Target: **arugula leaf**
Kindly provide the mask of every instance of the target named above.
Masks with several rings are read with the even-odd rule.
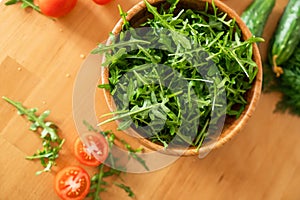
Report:
[[[122,9],[120,5],[118,5],[119,12],[121,17],[123,21],[123,29],[127,29],[131,26],[130,25],[126,18],[127,17],[127,13],[125,13]]]
[[[12,5],[18,3],[16,2],[20,2],[20,0],[10,0],[6,2],[5,5]]]
[[[171,5],[169,9],[169,13],[173,13],[176,8],[176,6],[179,2],[179,0],[167,0],[167,2]]]
[[[135,195],[131,189],[131,188],[121,183],[115,183],[115,185],[119,187],[125,191],[128,195],[130,197],[135,197]]]
[[[97,86],[99,87],[97,88],[109,90],[111,89],[110,84],[101,84]]]
[[[39,12],[41,12],[39,6],[35,5],[33,0],[9,0],[4,4],[8,6],[9,5],[18,4],[16,3],[21,3],[21,8],[25,9],[25,8],[29,7]]]
[[[60,138],[57,133],[58,132],[58,128],[54,123],[45,121],[45,119],[49,116],[50,112],[49,110],[44,111],[40,116],[36,115],[37,109],[35,108],[27,109],[19,102],[14,101],[4,96],[2,98],[10,104],[14,106],[18,110],[18,114],[22,116],[27,116],[27,119],[32,123],[29,129],[32,131],[36,132],[40,130],[40,136],[42,140],[43,150],[37,150],[37,152],[31,156],[27,156],[26,159],[33,160],[39,159],[44,169],[35,173],[38,175],[42,173],[51,171],[52,166],[56,165],[56,160],[59,156],[59,151],[61,150],[65,140]]]

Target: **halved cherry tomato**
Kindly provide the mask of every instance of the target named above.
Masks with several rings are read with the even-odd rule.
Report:
[[[80,138],[77,138],[74,145],[74,150],[75,156],[81,163],[86,165],[89,166],[98,166],[102,163],[101,162],[97,160],[89,150],[87,146],[83,144]]]
[[[88,174],[85,170],[80,167],[76,166],[70,166],[65,168],[64,168],[58,172],[55,178],[55,190],[59,197],[64,200],[83,200],[88,193],[90,188],[90,178]]]
[[[54,17],[56,18],[61,17],[69,13],[75,6],[77,2],[77,0],[38,0],[38,3],[37,3],[40,8],[41,12],[42,13],[47,16]]]
[[[108,155],[108,144],[104,136],[99,133],[89,132],[88,132],[81,135],[81,140],[79,137],[75,142],[74,150],[75,156],[82,164],[84,164],[90,166],[97,166],[99,165],[105,161]]]
[[[112,0],[93,0],[96,4],[100,5],[104,5],[110,2]]]

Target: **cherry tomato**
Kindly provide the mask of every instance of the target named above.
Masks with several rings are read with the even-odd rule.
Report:
[[[83,164],[90,166],[97,166],[99,165],[105,161],[108,155],[108,144],[104,136],[99,133],[89,132],[88,132],[81,135],[81,139],[79,138],[75,141],[75,145],[74,149],[75,157]]]
[[[88,174],[85,170],[80,167],[76,166],[70,166],[65,168],[64,168],[58,172],[55,178],[55,190],[59,197],[64,200],[83,200],[88,193],[90,188],[90,178]]]
[[[54,17],[56,18],[61,17],[69,13],[75,6],[77,2],[77,0],[38,0],[38,6],[40,7],[41,13],[42,13],[47,16]]]
[[[79,138],[77,138],[74,145],[74,150],[75,156],[81,163],[86,165],[89,166],[97,166],[101,164],[101,162],[96,159],[90,151],[88,147],[82,143],[81,139]]]
[[[100,5],[104,5],[110,2],[112,0],[93,0],[96,4]]]

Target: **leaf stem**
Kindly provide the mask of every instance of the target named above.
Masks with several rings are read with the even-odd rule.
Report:
[[[8,98],[9,97],[2,96],[3,99],[12,105],[18,110],[20,115],[26,115],[29,121],[33,122],[33,123],[37,124],[42,128],[48,132],[50,134],[51,138],[52,141],[56,141],[59,138],[57,134],[55,133],[56,131],[50,127],[46,125],[46,123],[37,116],[36,117],[35,111],[34,111],[31,109],[27,109],[19,102],[14,101]]]
[[[29,6],[31,7],[35,10],[39,12],[41,12],[40,8],[38,8],[40,7],[36,5],[30,1],[26,0],[20,0],[25,3]]]
[[[124,118],[124,117],[128,117],[128,116],[132,115],[148,110],[152,108],[160,105],[162,103],[156,103],[158,104],[153,104],[147,107],[141,108],[138,110],[134,111],[130,111],[124,114],[118,115],[109,119],[106,120],[97,124],[97,126],[100,126],[113,121]]]
[[[97,184],[97,188],[95,193],[94,196],[95,199],[101,200],[100,195],[101,189],[101,185],[104,173],[103,168],[104,168],[104,164],[100,164],[99,170],[99,174]]]

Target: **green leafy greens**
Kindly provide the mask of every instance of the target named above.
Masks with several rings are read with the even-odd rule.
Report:
[[[234,19],[228,19],[227,14],[219,11],[212,2],[212,9],[207,3],[204,11],[177,8],[179,1],[169,0],[166,5],[155,7],[144,0],[149,13],[154,16],[138,26],[151,29],[134,29],[126,19],[124,12],[120,9],[122,18],[125,25],[120,35],[112,39],[109,45],[100,44],[92,53],[105,54],[105,61],[103,65],[109,68],[109,84],[103,84],[98,87],[110,90],[117,107],[117,111],[113,113],[115,116],[98,124],[99,126],[115,120],[120,120],[119,129],[123,130],[129,127],[137,128],[139,133],[154,142],[162,143],[166,148],[177,135],[175,143],[179,145],[186,144],[200,148],[205,138],[209,135],[208,130],[209,124],[218,125],[219,119],[224,118],[224,113],[219,112],[212,118],[212,111],[216,108],[222,106],[220,102],[222,92],[226,92],[227,105],[224,112],[228,117],[237,118],[241,115],[247,103],[246,98],[246,93],[250,89],[258,71],[257,65],[252,59],[253,55],[252,44],[264,40],[260,38],[253,37],[245,41],[241,39],[242,33]],[[187,81],[188,89],[184,89],[176,77],[169,78],[175,74],[179,74],[179,77]],[[198,115],[189,112],[196,103]],[[161,65],[168,66],[176,71],[155,67]],[[168,86],[176,85],[178,90],[172,91]],[[204,76],[197,71],[198,67],[208,76]],[[196,137],[187,134],[197,132]],[[188,101],[184,103],[179,102],[182,98]],[[215,77],[218,71],[222,77]],[[192,97],[193,91],[197,98]],[[191,60],[196,61],[191,64]],[[214,64],[216,68],[211,67]]]
[[[142,150],[141,148],[133,149],[127,142],[122,139],[119,139],[113,132],[109,131],[100,131],[95,128],[89,124],[85,120],[84,123],[87,127],[89,131],[95,132],[104,136],[108,142],[110,150],[106,162],[110,163],[110,167],[106,166],[105,163],[101,163],[98,167],[98,172],[91,177],[91,182],[90,191],[87,197],[92,197],[93,200],[101,200],[100,193],[106,191],[110,183],[104,179],[115,176],[120,177],[122,172],[127,170],[119,163],[119,158],[113,157],[112,149],[113,145],[117,142],[125,148],[128,152],[129,159],[131,158],[137,160],[145,169],[149,171],[149,169],[144,160],[136,154],[141,152]],[[127,193],[129,197],[136,197],[130,187],[125,185],[124,183],[120,183],[114,182],[114,185],[122,189]]]
[[[18,4],[16,3],[21,3],[21,8],[23,8],[24,9],[29,7],[39,12],[41,12],[39,7],[36,5],[35,5],[33,0],[9,0],[4,4],[8,6],[9,5]]]
[[[109,182],[105,180],[106,178],[114,176],[119,176],[121,175],[121,171],[106,167],[104,164],[100,164],[98,167],[98,172],[92,176],[91,181],[90,191],[87,196],[88,197],[92,197],[93,200],[101,200],[100,193],[103,192],[107,191],[107,187],[111,184]],[[130,187],[122,183],[119,183],[115,182],[114,185],[115,185],[122,189],[127,193],[129,197],[135,197],[135,195],[133,191],[132,191]]]
[[[56,160],[59,156],[59,152],[61,149],[65,139],[61,139],[57,134],[58,130],[57,126],[54,123],[44,120],[49,116],[50,112],[49,110],[44,111],[40,116],[36,115],[37,108],[33,108],[29,109],[25,108],[20,102],[16,102],[4,96],[2,98],[6,101],[12,105],[18,110],[18,114],[22,116],[27,116],[27,118],[31,123],[30,130],[35,132],[39,132],[42,140],[43,150],[38,150],[35,154],[31,156],[25,157],[30,160],[34,160],[39,159],[44,169],[35,173],[38,175],[42,173],[51,171],[52,166],[56,165]]]

